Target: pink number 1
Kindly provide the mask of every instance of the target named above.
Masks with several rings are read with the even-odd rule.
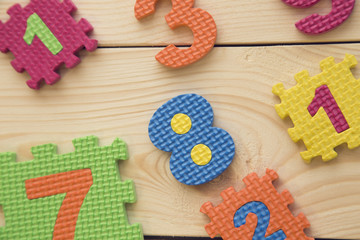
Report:
[[[334,127],[338,133],[340,133],[350,128],[344,116],[329,89],[327,85],[323,85],[318,88],[317,88],[315,92],[315,96],[311,103],[307,108],[312,117],[317,113],[321,106],[322,107],[323,107]]]

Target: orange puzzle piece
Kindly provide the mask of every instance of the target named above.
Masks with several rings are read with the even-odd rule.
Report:
[[[194,41],[191,47],[187,49],[180,49],[172,44],[168,46],[156,55],[156,59],[161,63],[172,68],[177,68],[189,65],[197,61],[206,55],[213,47],[215,43],[217,34],[217,30],[215,22],[211,15],[207,12],[198,8],[193,8],[194,2],[196,0],[172,0],[172,11],[164,17],[172,30],[180,26],[187,26],[192,30],[194,37]],[[135,13],[135,17],[139,20],[155,12],[155,5],[158,0],[137,0],[134,9]]]
[[[314,239],[309,237],[304,233],[304,229],[311,226],[304,214],[300,213],[297,217],[293,216],[291,212],[288,208],[288,205],[294,202],[290,193],[286,190],[279,194],[271,182],[278,178],[278,174],[273,170],[267,169],[266,175],[261,178],[255,173],[251,173],[243,179],[247,187],[237,193],[234,188],[230,187],[222,192],[221,195],[224,201],[215,207],[209,201],[203,204],[200,211],[209,216],[211,222],[204,227],[212,239],[219,233],[224,240],[239,240],[262,239],[277,239],[298,240],[309,240]],[[261,210],[258,214],[253,211],[249,211],[243,215],[243,225],[237,226],[236,220],[239,211],[245,208],[250,203],[254,203],[265,206],[267,213]],[[261,226],[260,222],[264,222],[265,215],[268,215],[267,222],[268,227]],[[279,231],[286,235],[284,239],[278,236]],[[277,235],[278,237],[271,237],[271,235]],[[261,237],[260,232],[263,234]]]

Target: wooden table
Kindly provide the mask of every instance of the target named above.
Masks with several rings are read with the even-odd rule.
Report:
[[[157,5],[156,14],[138,22],[134,16],[134,0],[73,0],[78,8],[75,18],[85,17],[95,27],[92,37],[99,40],[99,49],[92,53],[81,52],[82,63],[73,69],[61,69],[62,80],[53,86],[45,86],[39,91],[30,90],[25,83],[30,75],[16,73],[9,63],[14,57],[10,54],[0,54],[0,152],[17,152],[18,161],[32,160],[30,147],[51,142],[58,145],[60,154],[73,151],[71,139],[89,135],[98,135],[101,145],[108,145],[118,136],[127,142],[131,158],[119,164],[121,179],[133,179],[136,185],[137,203],[127,205],[129,222],[141,222],[145,236],[192,236],[207,237],[203,226],[211,220],[199,211],[200,207],[206,200],[217,204],[221,202],[220,192],[231,185],[238,191],[245,186],[241,179],[253,171],[262,176],[267,168],[275,169],[281,178],[274,183],[279,191],[289,189],[296,202],[289,207],[295,215],[303,212],[312,224],[306,233],[317,238],[360,239],[360,149],[348,150],[345,144],[336,148],[339,157],[327,163],[316,157],[311,164],[305,164],[298,153],[306,149],[302,142],[294,144],[286,130],[293,125],[290,120],[280,120],[273,106],[281,101],[271,93],[273,84],[281,82],[288,88],[295,85],[294,75],[307,68],[312,76],[320,73],[319,62],[329,56],[334,56],[337,62],[341,62],[347,52],[360,59],[360,2],[357,1],[353,14],[347,21],[334,31],[318,36],[308,36],[301,33],[293,26],[296,21],[312,13],[327,14],[331,8],[331,1],[323,1],[309,9],[297,9],[289,7],[279,0],[240,0],[236,1],[196,0],[195,6],[210,12],[216,21],[218,29],[217,46],[202,60],[185,68],[174,70],[162,66],[154,58],[157,52],[170,43],[189,46],[192,42],[192,32],[185,27],[172,31],[163,18],[171,9],[170,1],[160,1]],[[196,93],[206,98],[213,105],[215,116],[214,126],[222,128],[231,133],[236,145],[236,154],[233,162],[223,174],[212,182],[199,186],[186,186],[175,180],[169,169],[169,154],[156,149],[148,138],[147,129],[150,118],[157,108],[173,97],[186,93]],[[0,19],[7,21],[6,10],[14,1],[0,0]],[[360,77],[360,66],[353,70],[355,77]],[[0,225],[5,225],[3,213],[0,208]],[[28,1],[18,0],[24,6]]]

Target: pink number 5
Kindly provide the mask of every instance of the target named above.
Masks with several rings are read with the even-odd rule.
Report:
[[[318,34],[326,32],[338,26],[344,22],[351,14],[355,4],[355,0],[332,0],[332,8],[331,12],[327,15],[323,16],[316,14],[311,15],[299,21],[295,24],[298,29],[303,32],[307,34]],[[285,3],[291,6],[301,8],[305,8],[310,7],[319,2],[321,0],[281,0]]]
[[[316,89],[315,96],[308,108],[309,113],[313,116],[317,113],[321,106],[322,107],[323,107],[328,116],[337,132],[340,133],[350,128],[344,116],[329,89],[326,85],[323,85]]]

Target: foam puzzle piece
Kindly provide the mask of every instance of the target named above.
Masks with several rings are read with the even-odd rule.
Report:
[[[15,58],[11,63],[14,69],[19,72],[27,71],[32,78],[26,82],[29,87],[35,89],[39,89],[43,81],[50,85],[55,83],[60,79],[60,75],[56,72],[64,62],[67,68],[75,67],[80,61],[78,57],[74,55],[84,47],[89,51],[94,51],[97,47],[97,41],[88,37],[87,34],[93,30],[93,28],[86,19],[81,19],[78,23],[70,15],[77,9],[71,0],[64,0],[61,2],[58,0],[32,0],[29,4],[23,8],[18,4],[13,5],[7,12],[11,17],[5,24],[0,21],[0,50],[4,53],[10,51],[14,54]]]
[[[287,90],[284,89],[284,85],[281,82],[273,87],[273,93],[281,98],[281,103],[275,106],[276,111],[281,118],[290,117],[294,125],[294,128],[290,128],[288,132],[292,140],[296,142],[302,139],[307,149],[308,150],[301,153],[302,158],[309,163],[311,159],[317,156],[322,156],[323,161],[329,161],[337,156],[334,148],[344,143],[348,143],[348,148],[352,149],[360,145],[360,81],[355,79],[351,72],[350,68],[354,67],[357,63],[356,58],[352,55],[347,54],[341,63],[336,64],[333,57],[325,58],[320,64],[322,73],[310,78],[308,71],[303,71],[295,75],[297,85]]]
[[[311,226],[304,214],[300,213],[296,218],[287,207],[294,201],[290,193],[286,190],[279,194],[271,182],[278,178],[278,174],[273,170],[267,169],[266,175],[261,178],[255,173],[250,174],[243,179],[246,187],[237,193],[234,188],[230,187],[222,192],[221,195],[224,201],[215,207],[209,201],[203,204],[200,211],[208,216],[212,221],[204,227],[212,239],[219,234],[225,240],[251,239],[256,240],[281,240],[285,239],[290,240],[310,240],[314,238],[307,237],[303,230]]]
[[[355,0],[332,0],[332,9],[330,13],[326,15],[322,16],[315,14],[309,16],[297,22],[295,25],[297,29],[304,33],[309,34],[320,34],[326,32],[335,28],[340,25],[349,18],[352,12],[355,5]],[[305,8],[310,7],[319,2],[321,0],[281,0],[285,3],[289,5],[294,7]]]
[[[177,68],[186,66],[199,60],[209,53],[215,44],[217,33],[216,23],[211,15],[207,12],[201,9],[193,7],[195,0],[172,0],[172,11],[164,17],[171,29],[174,29],[181,26],[187,26],[193,31],[194,41],[190,48],[186,49],[180,49],[172,44],[168,46],[156,55],[157,60],[164,65],[173,68]],[[135,17],[139,20],[155,12],[155,5],[158,0],[137,0],[134,9],[135,13]]]
[[[0,153],[0,203],[3,207],[6,225],[0,228],[0,239],[14,240],[25,239],[29,240],[68,239],[111,239],[134,240],[143,239],[142,230],[139,224],[128,225],[125,203],[135,203],[134,183],[130,180],[121,182],[118,169],[117,160],[124,160],[128,158],[127,145],[121,140],[117,139],[109,146],[99,147],[97,138],[92,136],[72,140],[76,151],[70,153],[58,155],[54,144],[46,144],[32,148],[33,161],[15,162],[15,153]]]
[[[170,100],[159,108],[154,114],[150,121],[148,130],[151,141],[158,149],[172,153],[170,160],[170,168],[172,173],[177,180],[188,185],[199,185],[211,181],[222,173],[231,163],[235,153],[235,145],[230,135],[223,129],[212,127],[213,119],[213,111],[211,106],[205,98],[195,94],[184,94],[176,97]]]
[[[321,0],[281,0],[285,3],[291,6],[299,8],[305,8],[310,7],[314,5],[320,1]]]

